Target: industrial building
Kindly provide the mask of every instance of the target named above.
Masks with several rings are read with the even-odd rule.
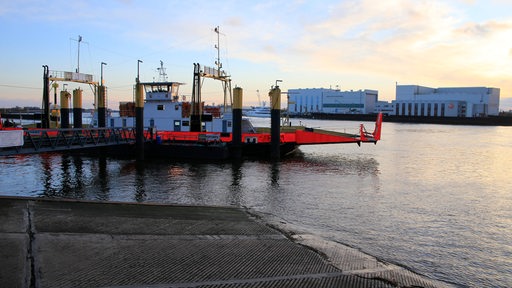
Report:
[[[374,112],[376,104],[378,100],[378,91],[374,90],[344,91],[337,89],[315,88],[309,88],[305,89],[288,89],[288,110],[291,115],[296,115],[312,113],[327,113],[350,114],[369,114]]]
[[[312,88],[288,90],[288,110],[291,115],[305,115],[313,113],[340,114],[369,114],[382,112],[387,115],[408,116],[453,117],[482,117],[499,115],[500,88],[466,87],[433,88],[417,85],[396,85],[396,99],[390,102],[378,101],[378,91],[368,89],[356,91],[342,91],[338,89]]]
[[[389,115],[412,116],[451,117],[482,117],[499,114],[499,110],[500,88],[474,87],[444,88],[433,88],[416,85],[396,85],[396,100],[392,101],[394,113]]]

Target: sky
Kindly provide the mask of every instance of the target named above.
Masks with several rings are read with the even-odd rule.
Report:
[[[218,50],[223,68],[232,78],[232,85],[244,88],[244,106],[257,105],[259,100],[268,102],[268,92],[278,79],[282,91],[301,88],[338,88],[343,91],[371,89],[378,91],[379,100],[390,101],[395,99],[395,86],[408,84],[432,87],[488,87],[501,88],[500,110],[512,110],[512,1],[506,0],[438,0],[335,1],[279,0],[265,1],[226,0],[222,1],[84,0],[38,0],[0,0],[0,107],[27,106],[41,106],[43,65],[48,65],[51,71],[75,71],[79,65],[80,72],[90,74],[99,80],[103,66],[103,77],[108,90],[108,107],[117,110],[119,101],[132,101],[138,61],[141,82],[158,80],[158,68],[162,60],[170,81],[186,83],[179,92],[187,96],[192,95],[193,63],[214,67]],[[222,103],[222,87],[220,82],[205,78],[202,97],[207,104]],[[67,90],[79,87],[84,90],[84,108],[91,108],[93,101],[92,90],[88,85],[68,83]],[[213,32],[219,26],[220,34]]]

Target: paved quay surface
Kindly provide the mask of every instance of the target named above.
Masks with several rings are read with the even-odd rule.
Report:
[[[244,209],[225,207],[182,206],[164,205],[46,200],[39,198],[0,197],[0,287],[351,287],[450,287],[446,284],[428,279],[398,266],[382,262],[355,249],[305,234],[293,234],[279,230]]]

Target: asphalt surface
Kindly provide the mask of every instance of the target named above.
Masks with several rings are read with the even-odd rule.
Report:
[[[227,207],[181,206],[150,204],[90,202],[33,198],[0,197],[0,287],[450,287],[446,284],[432,280],[407,270],[402,267],[380,261],[355,249],[311,235],[282,230],[282,223],[267,223],[258,216],[243,209]]]

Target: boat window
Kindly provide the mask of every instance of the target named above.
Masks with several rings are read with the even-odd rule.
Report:
[[[157,110],[165,110],[165,106],[162,104],[158,105],[157,106]]]

